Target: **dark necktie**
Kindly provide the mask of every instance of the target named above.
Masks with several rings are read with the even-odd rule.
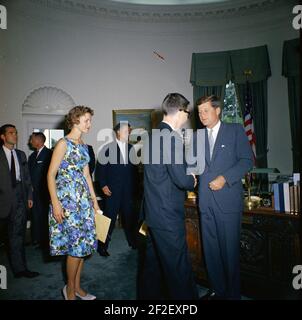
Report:
[[[13,153],[13,151],[11,151],[11,171],[10,169],[11,175],[12,187],[15,188],[16,184],[16,174],[15,163]]]

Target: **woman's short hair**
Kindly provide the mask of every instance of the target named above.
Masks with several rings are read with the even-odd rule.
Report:
[[[94,111],[90,108],[86,106],[76,106],[72,108],[67,115],[65,121],[66,121],[66,125],[69,130],[71,130],[74,124],[78,124],[79,122],[79,118],[87,113],[90,113],[92,117],[94,115]]]

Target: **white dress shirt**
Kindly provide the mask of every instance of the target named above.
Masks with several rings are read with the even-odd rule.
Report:
[[[38,150],[36,158],[38,158],[39,155],[42,150],[44,149],[45,145],[44,145]]]
[[[177,131],[171,124],[163,120],[162,122],[168,124],[170,126],[173,131]]]
[[[178,128],[180,129],[175,129],[171,124],[163,120],[162,122],[168,124],[174,132],[176,132],[180,135],[182,139],[184,138],[183,134],[182,129]]]
[[[13,148],[13,150],[8,149],[5,145],[2,146],[6,156],[8,163],[10,171],[11,169],[11,154],[13,153],[14,159],[15,164],[16,178],[17,181],[21,181],[20,170],[20,168],[18,158],[15,150]],[[12,153],[11,152],[12,150]]]
[[[207,128],[207,132],[209,137],[209,130],[212,130],[212,135],[214,140],[214,144],[215,146],[216,139],[221,125],[221,121],[219,120],[215,126],[211,129]]]

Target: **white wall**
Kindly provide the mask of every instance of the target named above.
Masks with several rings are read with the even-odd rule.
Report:
[[[66,12],[38,6],[22,1],[14,1],[13,7],[8,6],[8,31],[0,30],[0,123],[13,122],[18,128],[22,128],[22,117],[21,106],[27,95],[33,90],[42,86],[51,85],[62,89],[72,96],[76,104],[90,105],[95,111],[93,128],[86,138],[87,142],[98,148],[97,131],[112,126],[112,109],[143,108],[155,108],[159,106],[166,93],[173,91],[181,92],[192,101],[192,87],[189,81],[192,52],[216,51],[237,49],[268,44],[272,74],[268,82],[268,94],[269,116],[268,131],[269,151],[268,156],[269,166],[276,167],[285,172],[292,172],[292,161],[286,79],[281,76],[282,50],[283,41],[299,36],[291,27],[291,6],[250,16],[246,15],[235,19],[208,20],[197,23],[171,23],[128,22]],[[155,49],[165,57],[165,62],[158,59],[152,54]],[[20,149],[26,147],[19,144]]]

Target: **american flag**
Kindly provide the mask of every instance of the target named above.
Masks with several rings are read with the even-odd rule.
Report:
[[[245,104],[244,121],[244,125],[245,131],[252,149],[254,157],[254,163],[256,159],[256,139],[253,122],[252,111],[252,101],[250,89],[250,84],[247,80],[246,85]]]

